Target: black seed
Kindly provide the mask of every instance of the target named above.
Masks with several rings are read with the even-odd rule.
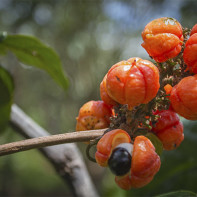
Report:
[[[122,176],[129,172],[131,167],[131,156],[129,152],[124,148],[120,147],[114,149],[108,161],[108,163],[109,167],[113,174],[114,174],[118,176]]]

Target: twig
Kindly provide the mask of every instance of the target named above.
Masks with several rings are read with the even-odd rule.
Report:
[[[82,157],[77,147],[73,142],[68,144],[64,144],[47,147],[41,148],[40,150],[44,155],[50,162],[56,170],[59,176],[70,186],[73,196],[80,197],[99,197],[92,182],[85,165]],[[45,136],[50,137],[48,132],[42,128],[23,112],[20,108],[15,105],[12,106],[11,121],[11,126],[22,135],[26,138],[34,138],[33,141],[39,137],[43,137]]]
[[[60,134],[48,136],[40,137],[24,140],[19,141],[6,144],[0,145],[0,156],[12,154],[18,152],[24,151],[36,148],[40,148],[48,146],[50,146],[67,143],[82,142],[88,141],[94,139],[103,135],[106,129],[102,129],[100,130],[93,130],[87,131],[75,132]]]

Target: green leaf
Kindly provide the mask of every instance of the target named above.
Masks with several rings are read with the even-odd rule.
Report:
[[[68,85],[68,80],[63,73],[62,66],[59,56],[54,52],[54,50],[44,44],[36,38],[31,36],[21,35],[7,35],[3,34],[1,35],[0,36],[0,54],[5,54],[9,51],[10,51],[15,54],[19,61],[27,65],[37,67],[46,71],[62,88],[67,89]]]
[[[179,190],[181,191],[177,191],[163,194],[155,196],[156,197],[190,197],[197,196],[197,194],[194,193],[190,191]]]
[[[11,76],[4,68],[0,66],[0,90],[1,94],[0,101],[0,131],[4,130],[10,118],[11,107],[13,100],[14,85],[13,80]]]
[[[161,141],[159,139],[155,134],[149,132],[149,133],[146,134],[146,137],[151,141],[155,148],[156,153],[157,153],[160,157],[163,151],[163,145]]]

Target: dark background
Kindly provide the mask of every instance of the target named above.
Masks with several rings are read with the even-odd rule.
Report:
[[[15,85],[15,102],[29,115],[52,134],[74,131],[76,122],[75,118],[81,105],[90,100],[99,100],[99,84],[110,67],[119,61],[138,56],[145,59],[150,58],[141,46],[141,32],[146,24],[155,18],[164,17],[174,17],[185,27],[191,28],[197,21],[197,0],[135,0],[125,1],[111,0],[105,1],[81,0],[0,0],[0,23],[1,31],[6,31],[11,34],[26,34],[35,36],[56,50],[62,61],[64,70],[70,81],[70,87],[66,93],[44,72],[35,68],[30,68],[20,64],[12,54],[0,58],[1,63],[8,68],[14,77]],[[108,169],[104,169],[88,161],[84,155],[90,174],[101,196],[149,196],[182,189],[197,192],[196,182],[197,178],[197,122],[183,120],[184,124],[185,140],[177,150],[163,153],[161,169],[154,179],[148,186],[137,190],[123,191],[115,185],[114,178]],[[69,190],[50,165],[37,150],[33,150],[0,158],[0,196],[63,196],[70,195]],[[23,138],[9,128],[0,136],[0,144],[21,139]],[[85,151],[86,144],[78,144],[83,155]]]

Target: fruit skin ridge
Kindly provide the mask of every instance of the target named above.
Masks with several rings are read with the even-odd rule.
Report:
[[[154,64],[147,60],[143,60],[140,58],[131,58],[126,61],[122,61],[112,66],[108,72],[106,82],[107,92],[110,97],[117,102],[121,104],[128,104],[129,110],[138,105],[147,103],[153,99],[156,95],[158,91],[160,86],[159,81],[159,70]]]
[[[176,56],[180,53],[182,44],[183,44],[183,36],[182,27],[178,21],[172,18],[164,17],[163,18],[159,18],[152,21],[145,26],[144,30],[141,35],[143,40],[142,46],[153,59],[157,62],[164,62],[167,60]]]

